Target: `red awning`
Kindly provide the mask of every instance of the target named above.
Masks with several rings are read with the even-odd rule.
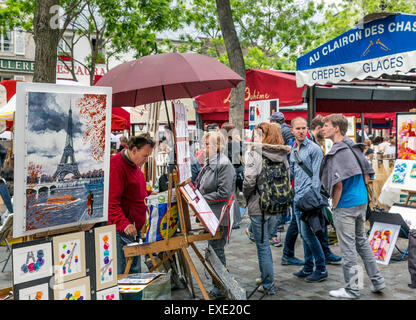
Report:
[[[126,129],[126,130],[130,130],[130,113],[122,108],[123,107],[113,107],[112,110],[112,131],[118,131]],[[116,130],[113,129],[113,124],[115,117],[113,116],[117,116],[120,118],[124,119],[126,122],[122,129]],[[119,119],[118,121],[120,121]]]
[[[116,131],[129,130],[130,128],[128,125],[127,120],[120,116],[115,114],[112,114],[111,127],[111,131]]]
[[[247,111],[250,101],[274,99],[279,99],[279,106],[289,106],[302,104],[302,93],[304,88],[296,88],[296,76],[271,70],[251,69],[246,69],[246,85],[245,108]],[[212,92],[195,97],[198,106],[197,111],[203,120],[213,117],[227,121],[228,119],[230,93],[231,89],[225,89]]]

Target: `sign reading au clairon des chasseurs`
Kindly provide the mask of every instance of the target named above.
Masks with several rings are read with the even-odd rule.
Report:
[[[0,58],[0,71],[9,71],[18,72],[33,73],[34,71],[34,61],[27,60],[23,60],[9,59]]]
[[[297,59],[297,67],[296,76],[297,86],[332,83],[337,83],[342,80],[349,81],[356,79],[364,79],[369,76],[378,77],[383,74],[394,74],[398,72],[407,72],[416,66],[416,15],[402,14],[393,14],[386,17],[374,20],[357,26]]]

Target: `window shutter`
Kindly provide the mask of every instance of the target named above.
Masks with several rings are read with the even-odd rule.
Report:
[[[23,31],[15,31],[15,54],[24,55],[25,55],[25,32]]]

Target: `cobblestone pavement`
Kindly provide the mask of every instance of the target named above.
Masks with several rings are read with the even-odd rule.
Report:
[[[272,247],[277,294],[273,296],[265,296],[262,300],[332,300],[328,293],[332,290],[340,288],[344,285],[341,265],[327,265],[329,276],[327,280],[319,283],[308,283],[296,277],[292,273],[298,270],[302,267],[294,266],[284,266],[280,265],[283,247]],[[250,293],[256,288],[255,279],[260,277],[257,256],[256,246],[249,243],[244,231],[250,222],[246,215],[241,222],[240,229],[233,230],[231,242],[226,246],[227,267],[229,271],[246,291]],[[369,279],[365,273],[364,277],[364,287],[361,293],[361,300],[416,300],[416,290],[408,288],[410,281],[407,259],[400,262],[391,262],[386,266],[378,264],[379,268],[387,283],[387,287],[382,294],[371,293],[369,286]],[[194,278],[195,299],[187,289],[172,290],[172,300],[183,300],[202,299],[202,294]],[[211,279],[192,249],[188,248],[190,254],[207,291],[212,288]],[[0,288],[11,286],[11,260],[4,271],[0,273]],[[302,241],[299,236],[296,242],[295,254],[297,258],[303,259],[303,252]],[[398,248],[405,249],[409,240],[398,238]],[[341,255],[338,243],[330,246],[331,250],[337,255]],[[196,244],[202,255],[207,245],[205,241]],[[257,300],[262,298],[262,293],[256,292],[249,300]],[[5,247],[0,247],[0,262],[6,255]],[[278,234],[280,241],[284,242],[285,232]],[[396,249],[392,257],[400,256]],[[142,269],[144,273],[147,268],[143,263]],[[284,225],[286,230],[289,225]],[[0,264],[0,270],[4,264]]]
[[[294,266],[282,266],[281,261],[283,247],[272,247],[272,252],[274,264],[275,282],[277,294],[273,296],[265,296],[262,300],[333,300],[329,295],[330,290],[338,289],[344,286],[343,274],[341,265],[327,265],[329,275],[327,280],[319,283],[309,283],[294,276],[293,272],[299,271],[302,267]],[[255,280],[260,277],[256,246],[248,242],[244,229],[249,225],[249,219],[246,215],[242,221],[239,229],[233,230],[231,241],[226,247],[227,267],[229,271],[246,291],[250,293],[256,288]],[[416,300],[416,290],[409,288],[410,278],[407,259],[400,262],[391,262],[386,266],[378,264],[379,268],[387,283],[387,288],[380,294],[373,294],[369,288],[370,282],[364,270],[364,288],[361,291],[361,300]],[[212,288],[211,279],[190,247],[188,250],[203,282],[208,291]],[[187,289],[172,290],[172,299],[179,300],[194,299]],[[303,260],[303,249],[301,237],[298,236],[295,249],[295,256]],[[397,244],[403,251],[407,246],[408,240],[399,238]],[[338,243],[330,246],[331,251],[337,255],[341,255]],[[194,280],[196,299],[202,299],[202,294]],[[196,245],[202,254],[207,245],[205,241]],[[263,294],[256,292],[249,300],[256,300],[262,298]],[[277,235],[283,244],[286,232],[282,232]],[[401,257],[400,253],[395,249],[392,257]],[[365,270],[360,258],[359,259],[361,266]],[[285,224],[285,231],[289,226]]]

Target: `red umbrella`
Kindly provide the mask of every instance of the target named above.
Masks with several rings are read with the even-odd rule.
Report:
[[[113,96],[112,107],[127,106],[135,106],[154,102],[188,97],[191,98],[201,94],[222,89],[234,87],[244,79],[225,65],[213,58],[203,55],[195,53],[166,53],[146,56],[124,63],[113,68],[100,79],[97,81],[96,86],[108,86],[113,88]]]

